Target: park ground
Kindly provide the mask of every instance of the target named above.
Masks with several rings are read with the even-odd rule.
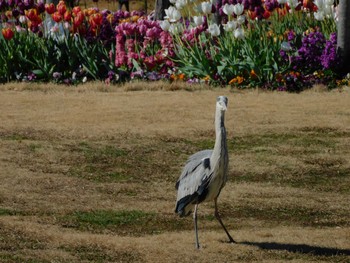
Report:
[[[330,91],[318,88],[296,94],[255,90],[244,91],[227,89],[195,88],[148,84],[146,88],[140,86],[109,87],[96,83],[75,87],[65,87],[46,84],[4,84],[0,89],[0,262],[227,262],[350,262],[350,90],[346,88]],[[219,198],[219,208],[224,222],[237,243],[227,243],[227,237],[214,217],[212,203],[201,204],[199,208],[199,235],[201,250],[195,250],[192,217],[180,218],[174,214],[176,194],[175,183],[188,156],[196,151],[213,147],[215,137],[214,126],[215,99],[219,95],[226,95],[229,100],[226,122],[230,162],[229,179]]]

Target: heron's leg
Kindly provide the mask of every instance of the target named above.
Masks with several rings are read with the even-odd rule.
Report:
[[[198,235],[197,220],[197,210],[198,204],[196,204],[194,208],[193,216],[194,222],[195,236],[196,244],[196,248],[199,249],[199,242]]]
[[[215,216],[223,228],[227,235],[229,239],[229,242],[232,243],[236,243],[227,230],[222,221],[219,214],[217,206],[217,199],[216,197],[214,201],[215,205]]]

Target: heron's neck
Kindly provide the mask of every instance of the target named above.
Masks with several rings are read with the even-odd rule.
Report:
[[[213,152],[213,157],[220,158],[220,156],[222,156],[224,150],[227,149],[226,144],[226,131],[225,127],[224,122],[225,113],[218,109],[216,110],[215,123],[215,127],[216,137],[215,144]]]

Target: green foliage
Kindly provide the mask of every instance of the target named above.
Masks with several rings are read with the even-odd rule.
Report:
[[[60,38],[41,38],[33,33],[29,32],[27,33],[15,34],[14,38],[9,41],[0,38],[0,43],[3,48],[0,51],[0,82],[30,80],[31,76],[35,77],[37,80],[48,81],[53,79],[58,82],[71,78],[74,82],[79,82],[85,77],[96,80],[107,77],[108,71],[114,69],[114,65],[109,56],[108,51],[101,42],[90,43],[84,38],[77,35]],[[59,73],[58,77],[52,76],[55,72]]]
[[[185,73],[188,78],[196,77],[202,79],[210,80],[211,84],[221,84],[226,85],[239,76],[239,80],[232,82],[248,86],[260,86],[276,82],[276,76],[287,73],[292,70],[291,63],[284,60],[280,54],[283,42],[288,42],[288,32],[292,31],[294,35],[294,41],[293,52],[296,52],[298,47],[300,47],[302,39],[305,33],[319,28],[326,38],[329,38],[330,34],[336,32],[336,23],[331,19],[327,19],[323,21],[319,21],[309,14],[295,11],[282,17],[276,10],[268,20],[254,20],[248,19],[246,24],[241,26],[244,30],[244,38],[236,38],[233,32],[222,30],[218,37],[212,37],[206,30],[187,41],[184,36],[174,35],[175,49],[177,57],[176,62],[180,72]]]

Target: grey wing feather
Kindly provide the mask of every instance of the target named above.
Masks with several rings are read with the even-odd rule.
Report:
[[[179,178],[176,184],[176,189],[178,189],[179,184],[181,180],[190,174],[193,173],[198,166],[201,165],[204,159],[209,158],[211,157],[213,150],[202,150],[204,151],[200,151],[194,154],[189,157],[186,164],[183,169],[182,173]]]
[[[207,193],[207,188],[212,174],[210,170],[210,157],[213,150],[205,150],[190,156],[176,185],[176,189],[178,190],[177,197],[177,201],[175,211],[182,216],[187,215],[190,210],[190,205],[197,202],[201,202],[205,197]]]

